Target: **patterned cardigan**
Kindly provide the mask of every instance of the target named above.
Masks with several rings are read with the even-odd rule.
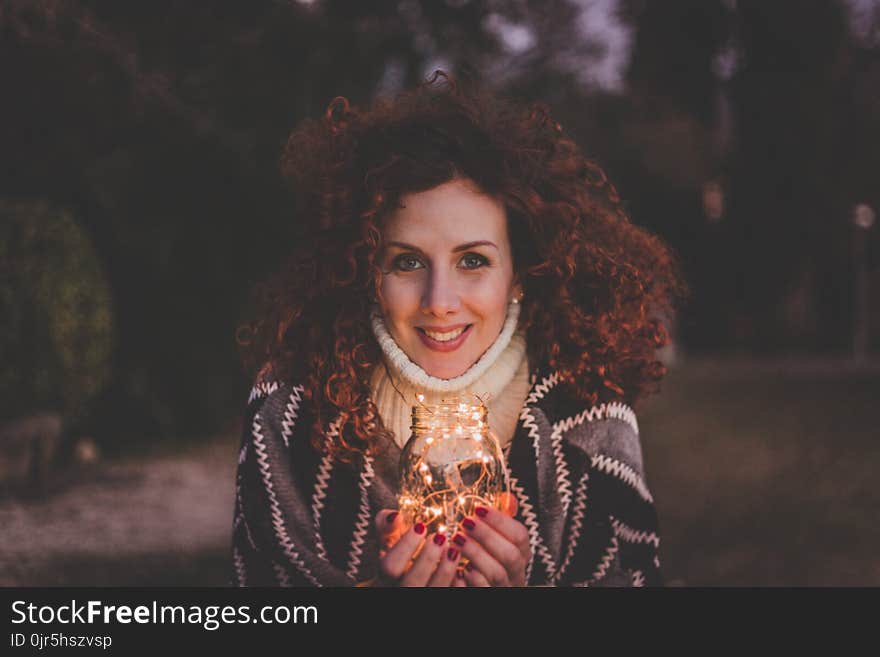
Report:
[[[528,530],[532,555],[526,572],[528,585],[575,586],[661,586],[657,516],[652,497],[645,480],[637,421],[631,408],[616,402],[585,409],[562,391],[557,373],[538,368],[531,371],[529,391],[512,439],[505,449],[510,485],[519,503],[516,517]],[[377,575],[378,549],[373,517],[380,509],[397,507],[397,469],[401,449],[390,439],[373,453],[346,464],[312,449],[309,433],[312,421],[301,397],[304,387],[264,378],[256,383],[248,400],[237,469],[232,542],[231,584],[241,586],[351,586]],[[329,432],[339,430],[331,423]]]

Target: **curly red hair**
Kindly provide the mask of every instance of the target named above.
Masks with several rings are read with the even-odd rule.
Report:
[[[502,200],[507,211],[515,268],[524,291],[521,325],[526,327],[529,361],[559,372],[560,384],[589,405],[616,400],[632,404],[653,391],[666,372],[654,353],[669,340],[662,318],[672,316],[674,301],[686,292],[675,257],[661,240],[631,223],[614,188],[600,167],[585,157],[540,102],[525,107],[483,88],[466,85],[439,71],[421,86],[390,99],[377,99],[367,110],[354,109],[344,97],[333,99],[321,120],[306,119],[290,136],[282,157],[282,171],[295,185],[298,220],[306,223],[305,238],[279,273],[258,288],[259,317],[238,334],[246,366],[252,373],[263,367],[282,380],[300,383],[312,412],[314,446],[344,455],[369,449],[384,428],[370,394],[369,378],[382,356],[367,319],[381,276],[376,260],[382,245],[381,219],[397,208],[402,195],[426,190],[460,176],[474,181],[484,192]]]

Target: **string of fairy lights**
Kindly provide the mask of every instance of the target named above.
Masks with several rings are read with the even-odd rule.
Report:
[[[473,514],[476,505],[495,506],[500,492],[504,490],[504,467],[500,448],[489,427],[485,402],[471,403],[462,400],[444,401],[433,406],[425,404],[423,395],[418,395],[418,404],[412,409],[412,432],[401,457],[401,493],[399,499],[399,509],[411,523],[422,522],[428,529],[451,537],[464,517]]]

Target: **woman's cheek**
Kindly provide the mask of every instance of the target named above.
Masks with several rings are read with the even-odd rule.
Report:
[[[480,315],[484,321],[495,324],[502,325],[506,316],[507,304],[510,286],[504,281],[495,279],[484,281],[482,285],[476,286],[471,290],[471,305],[481,310]]]
[[[387,317],[403,321],[410,317],[418,311],[420,302],[420,289],[418,281],[410,280],[404,281],[392,279],[386,279],[381,287],[384,304],[383,312]]]

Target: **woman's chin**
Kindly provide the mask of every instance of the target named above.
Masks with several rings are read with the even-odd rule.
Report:
[[[453,379],[465,373],[469,368],[468,364],[441,363],[431,362],[433,363],[420,364],[423,370],[428,374],[433,377],[441,379]]]

